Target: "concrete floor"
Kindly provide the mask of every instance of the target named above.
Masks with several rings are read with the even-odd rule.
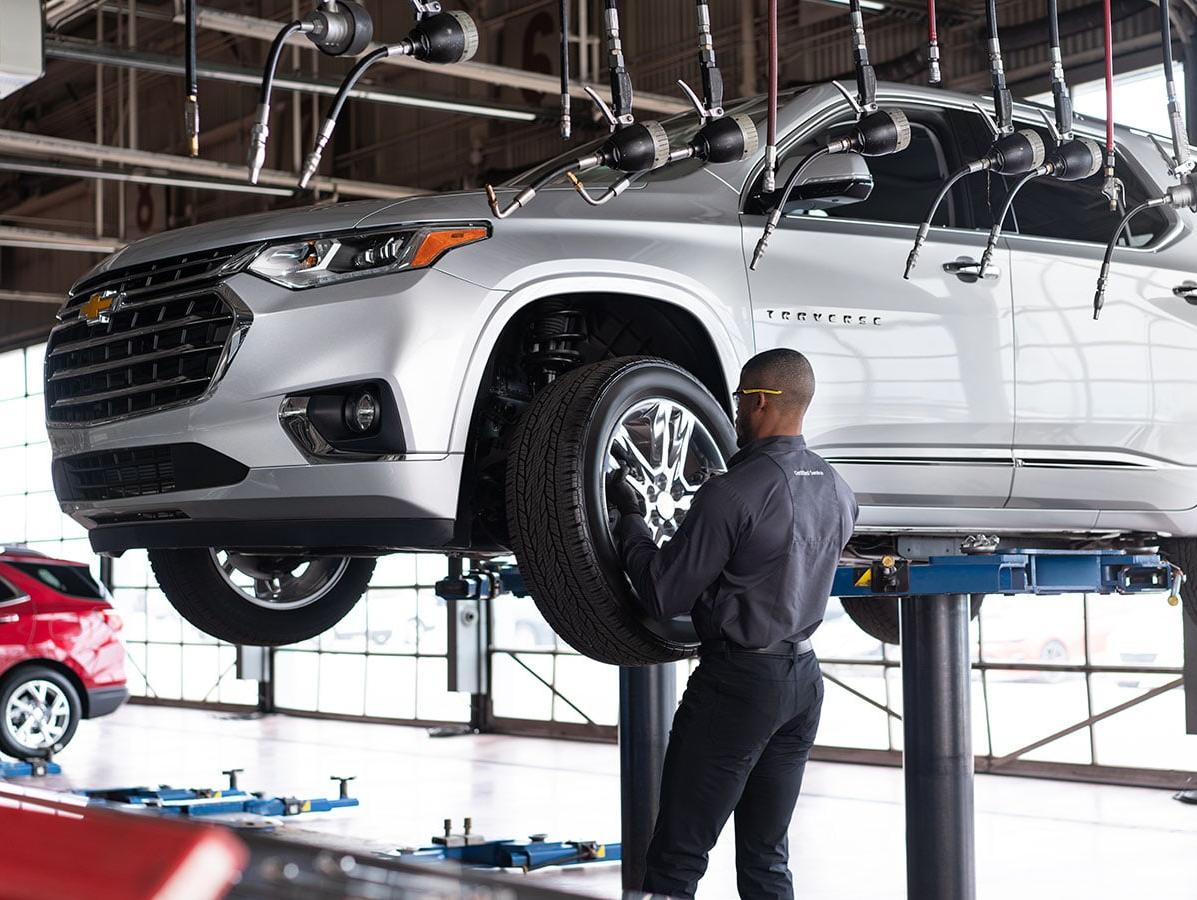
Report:
[[[350,837],[380,848],[426,845],[445,819],[473,816],[475,830],[489,837],[517,838],[543,831],[552,839],[619,839],[618,755],[612,745],[494,736],[431,738],[421,729],[284,717],[249,718],[192,710],[127,705],[111,717],[81,724],[74,742],[60,757],[65,774],[46,780],[45,787],[77,788],[166,782],[177,787],[215,787],[223,784],[222,768],[244,767],[243,787],[288,795],[329,796],[336,790],[328,775],[357,775],[354,789],[363,806],[289,821],[289,826]],[[976,784],[979,897],[985,900],[1084,898],[1175,900],[1197,898],[1197,808],[1172,801],[1171,792],[980,775]],[[803,900],[897,900],[904,897],[902,779],[900,770],[812,762],[790,834],[796,887]],[[529,875],[593,897],[619,897],[619,867],[603,864]],[[730,824],[699,889],[699,898],[732,898],[736,896]]]

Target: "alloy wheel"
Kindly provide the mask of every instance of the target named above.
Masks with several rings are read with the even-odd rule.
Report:
[[[20,685],[10,696],[4,714],[9,733],[16,742],[32,749],[42,750],[54,747],[61,741],[70,726],[71,716],[70,702],[59,686],[48,680],[36,679]]]
[[[608,468],[612,471],[622,463],[627,467],[627,483],[640,495],[645,511],[645,519],[659,547],[676,534],[690,508],[695,493],[708,478],[726,470],[726,463],[717,443],[704,425],[689,409],[673,400],[661,398],[650,398],[637,403],[622,416],[610,440],[608,452]]]
[[[257,606],[275,611],[285,611],[299,609],[315,603],[333,589],[349,565],[349,557],[328,557],[258,556],[213,548],[210,552],[217,570],[226,582],[247,601]]]

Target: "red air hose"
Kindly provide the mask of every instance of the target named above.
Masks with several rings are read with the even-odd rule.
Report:
[[[1113,62],[1112,39],[1112,9],[1111,0],[1104,0],[1104,38],[1105,68],[1106,114],[1106,146],[1107,154],[1112,157],[1114,152],[1114,122],[1113,99]]]
[[[776,146],[777,132],[779,78],[779,45],[778,0],[770,0],[768,13],[769,17],[769,81],[770,85],[769,104],[768,143],[772,146]]]

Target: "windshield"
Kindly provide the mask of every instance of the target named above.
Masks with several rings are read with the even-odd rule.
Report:
[[[592,153],[606,140],[605,136],[586,144],[575,147],[515,177],[502,186],[511,188],[525,187],[560,164]],[[672,148],[682,147],[695,136],[702,124],[692,110],[659,120],[668,136]],[[686,176],[704,166],[700,160],[691,159],[636,176],[637,183],[664,181]],[[758,96],[735,102],[726,108],[726,115],[747,114],[759,128],[765,123],[768,108],[767,97]],[[604,167],[586,171],[585,182],[589,186],[607,186],[622,177],[623,173]],[[780,92],[779,106],[783,105],[808,88],[795,88]]]

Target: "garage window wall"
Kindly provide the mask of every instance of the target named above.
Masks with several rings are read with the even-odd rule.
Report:
[[[379,559],[366,596],[345,619],[318,638],[274,652],[275,704],[279,710],[426,723],[464,723],[470,720],[470,695],[448,692],[448,636],[445,603],[434,594],[434,584],[448,574],[446,557],[406,554]]]
[[[987,597],[972,625],[974,751],[997,760],[1015,754],[1024,761],[1141,768],[1190,770],[1197,767],[1197,740],[1184,734],[1183,693],[1178,689],[1182,663],[1181,608],[1170,606],[1164,594],[1128,596]],[[618,670],[577,656],[554,638],[530,601],[504,596],[494,601],[493,704],[499,728],[562,735],[577,734],[572,724],[586,721],[579,709],[600,725],[614,725],[618,715]],[[826,674],[826,695],[818,744],[825,749],[896,751],[902,750],[900,649],[871,639],[853,623],[835,597],[814,640]],[[1095,715],[1143,697],[1167,684],[1172,687],[1093,725],[1081,724]],[[1080,727],[1027,753],[1018,751],[1075,725]],[[693,663],[678,665],[679,696]]]

